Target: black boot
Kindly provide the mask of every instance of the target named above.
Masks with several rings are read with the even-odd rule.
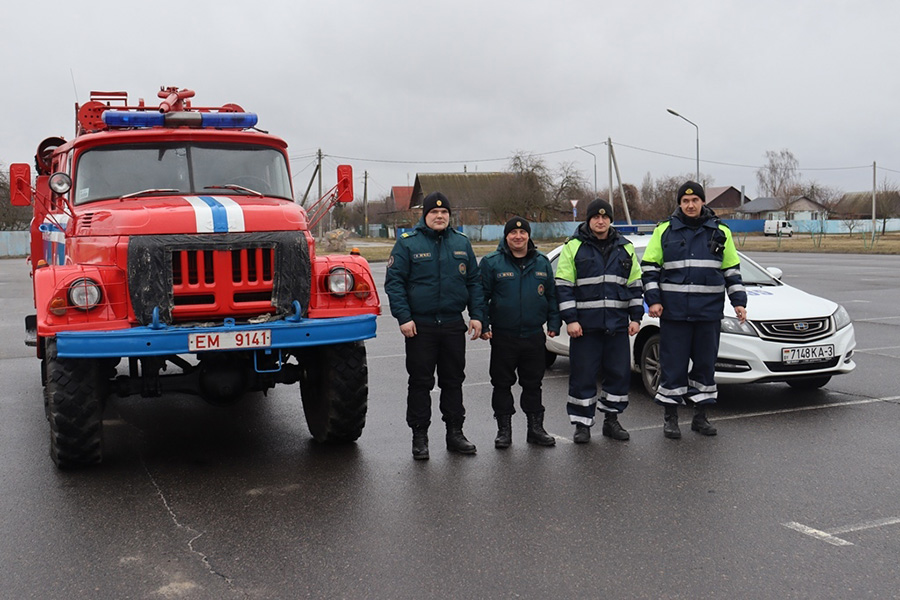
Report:
[[[543,446],[554,446],[556,442],[554,437],[548,434],[543,427],[544,412],[527,413],[527,433],[526,442]]]
[[[602,435],[616,440],[625,441],[630,439],[630,435],[621,425],[618,420],[616,413],[607,413],[602,427]]]
[[[573,439],[574,443],[579,444],[584,444],[589,442],[591,437],[590,428],[589,426],[579,423],[575,424],[576,430]]]
[[[681,432],[678,423],[677,405],[665,405],[664,428],[664,437],[672,439],[681,439]]]
[[[417,426],[413,428],[412,452],[414,460],[425,460],[429,459],[428,439],[428,426]]]
[[[447,422],[447,428],[446,441],[448,451],[464,454],[476,454],[476,446],[467,440],[462,431],[462,421],[456,422]]]
[[[511,423],[512,415],[498,415],[496,418],[497,422],[498,432],[494,442],[496,448],[500,449],[507,448],[511,445],[512,439]]]
[[[696,406],[691,426],[692,430],[706,436],[713,436],[717,434],[717,428],[710,424],[707,417],[705,406]]]

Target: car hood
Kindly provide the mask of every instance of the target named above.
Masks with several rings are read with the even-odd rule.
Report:
[[[748,298],[747,303],[748,318],[753,321],[770,320],[779,320],[822,317],[830,316],[837,310],[838,306],[835,302],[813,295],[788,285],[783,284],[776,286],[760,286],[750,285],[746,286]],[[726,302],[725,312],[726,316],[734,316],[733,308]]]

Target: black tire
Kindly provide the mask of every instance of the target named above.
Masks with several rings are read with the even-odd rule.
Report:
[[[355,441],[361,436],[366,420],[368,388],[366,350],[363,342],[350,343],[310,348],[298,353],[301,369],[300,388],[304,412],[309,430],[315,440],[324,443],[346,443]]]
[[[826,375],[824,376],[819,376],[799,379],[787,380],[788,385],[795,389],[802,390],[816,390],[826,385],[830,381],[831,376]]]
[[[656,394],[659,383],[660,370],[659,367],[659,342],[660,338],[659,334],[654,334],[648,338],[641,349],[640,362],[641,379],[645,389],[652,399]]]
[[[545,350],[545,368],[550,368],[555,362],[557,358],[557,354],[548,350]]]
[[[104,399],[99,373],[100,361],[85,359],[58,359],[55,338],[46,342],[46,373],[47,381],[44,392],[46,413],[50,424],[50,456],[59,469],[68,469],[97,464],[102,461],[102,418]]]

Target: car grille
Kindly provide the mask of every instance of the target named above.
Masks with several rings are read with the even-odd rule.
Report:
[[[752,321],[762,339],[794,343],[811,342],[828,336],[833,333],[832,321],[830,317],[818,317],[820,318],[773,321]]]

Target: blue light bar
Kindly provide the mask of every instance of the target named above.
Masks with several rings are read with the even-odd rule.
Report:
[[[254,127],[258,123],[258,118],[255,113],[239,112],[222,112],[220,113],[202,113],[201,126],[213,128],[239,128],[241,129]]]
[[[254,113],[238,112],[204,113],[194,112],[179,112],[163,113],[147,111],[121,111],[107,110],[102,113],[102,120],[110,128],[183,127],[244,129],[254,127],[258,121],[258,116]]]
[[[159,127],[164,125],[164,119],[165,115],[157,112],[117,111],[108,110],[102,113],[102,121],[109,127]]]

